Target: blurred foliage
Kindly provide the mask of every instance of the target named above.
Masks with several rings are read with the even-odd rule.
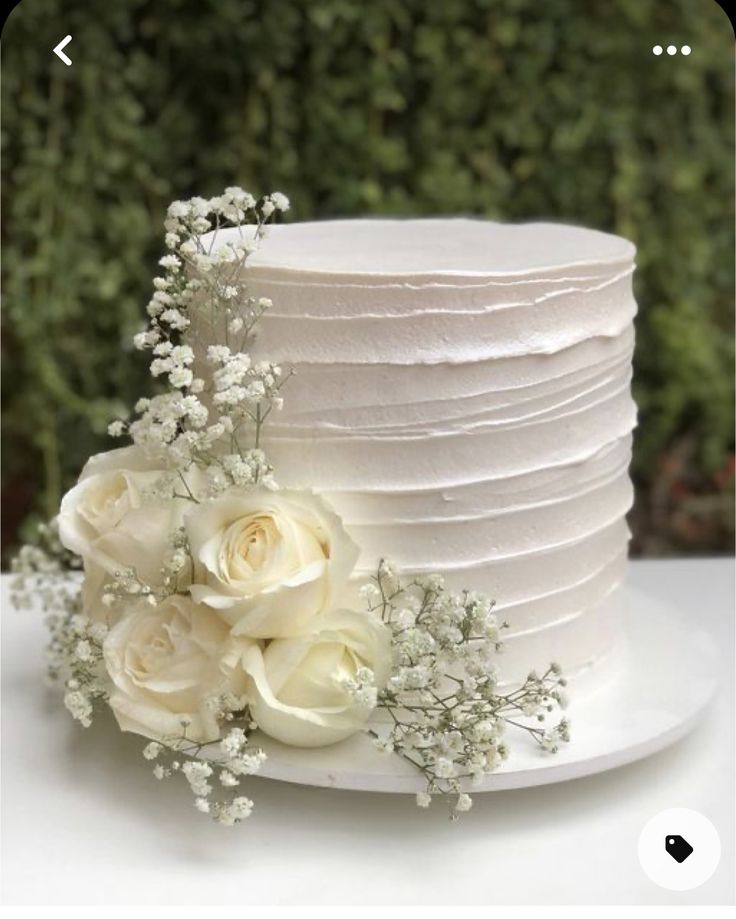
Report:
[[[93,4],[76,0],[23,0],[5,25],[2,71],[5,307],[3,317],[5,543],[14,541],[19,520],[52,513],[88,454],[110,446],[104,431],[108,419],[148,387],[142,361],[127,348],[130,334],[139,326],[159,248],[163,211],[172,198],[213,194],[229,183],[290,194],[294,220],[331,215],[472,213],[505,220],[545,217],[611,230],[634,240],[639,247],[636,394],[642,412],[634,459],[639,501],[633,520],[639,552],[725,549],[731,545],[732,444],[733,112],[731,28],[714,0],[442,0],[123,0]],[[651,55],[654,43],[693,46],[689,58]],[[73,66],[64,67],[49,50],[68,32]]]

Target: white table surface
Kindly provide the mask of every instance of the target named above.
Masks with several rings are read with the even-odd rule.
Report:
[[[2,606],[2,903],[7,904],[474,904],[730,904],[734,902],[734,662],[733,565],[730,560],[636,561],[629,574],[632,583],[679,605],[680,615],[697,618],[713,635],[719,647],[722,687],[702,723],[684,740],[651,758],[610,772],[558,785],[476,795],[473,810],[451,824],[442,805],[421,812],[408,797],[306,788],[255,778],[246,789],[257,805],[251,820],[233,829],[216,826],[194,810],[189,791],[176,781],[157,783],[141,756],[139,740],[101,722],[85,732],[66,717],[58,694],[43,683],[44,628],[38,616]],[[721,836],[722,860],[714,876],[701,888],[680,894],[659,889],[644,875],[636,858],[639,831],[651,816],[671,806],[699,810],[713,821]],[[8,577],[2,576],[4,600]]]

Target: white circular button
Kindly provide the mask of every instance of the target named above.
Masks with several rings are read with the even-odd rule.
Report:
[[[661,45],[655,45],[652,50],[654,55],[658,56],[662,54],[663,53],[663,49]]]
[[[667,48],[667,54],[671,56],[676,54],[677,50],[676,46],[670,44]]]
[[[673,808],[661,812],[649,820],[640,834],[638,846],[638,857],[643,870],[654,883],[666,889],[676,891],[691,890],[703,884],[713,875],[720,861],[721,849],[719,835],[711,821],[697,811],[684,808]]]

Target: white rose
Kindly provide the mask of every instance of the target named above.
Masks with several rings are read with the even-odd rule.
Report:
[[[103,643],[104,660],[113,686],[109,702],[121,729],[158,740],[183,734],[182,717],[191,722],[186,730],[187,738],[197,742],[216,740],[220,734],[219,726],[208,700],[226,691],[243,695],[246,681],[243,674],[222,662],[234,651],[227,626],[212,610],[195,604],[187,596],[173,595],[153,609],[142,605],[119,621],[108,634]],[[241,654],[248,642],[241,638],[239,642]]]
[[[143,493],[160,479],[164,471],[147,458],[141,449],[134,446],[111,451],[93,456],[84,467],[78,483],[63,497],[59,517],[60,539],[65,546],[83,558],[86,572],[84,595],[86,613],[96,618],[101,615],[100,596],[102,588],[116,570],[132,567],[144,582],[154,585],[161,583],[161,570],[168,548],[168,535],[181,524],[181,518],[193,503],[185,499],[152,501],[144,499]],[[190,487],[194,485],[193,474],[188,473]]]
[[[356,701],[345,686],[346,681],[354,681],[361,667],[373,670],[375,684],[379,689],[384,686],[390,671],[390,631],[375,614],[348,610],[334,610],[316,617],[310,624],[314,631],[298,637],[270,641],[263,651],[259,644],[250,645],[242,654],[241,665],[250,678],[247,692],[254,720],[265,733],[286,744],[303,747],[314,747],[338,742],[364,727],[375,704]]]
[[[221,498],[196,506],[187,517],[185,523],[194,564],[194,583],[191,588],[192,598],[216,609],[233,628],[233,633],[258,638],[286,637],[300,631],[314,615],[333,605],[346,583],[359,554],[357,548],[347,535],[338,516],[318,497],[307,491],[272,491],[262,487],[231,491]]]

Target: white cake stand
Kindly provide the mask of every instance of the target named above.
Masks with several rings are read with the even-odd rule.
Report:
[[[697,723],[716,689],[715,649],[709,636],[695,622],[686,630],[681,616],[646,593],[626,585],[620,589],[621,633],[616,647],[576,698],[575,681],[568,687],[571,703],[566,713],[571,723],[572,739],[555,754],[546,754],[520,729],[508,728],[507,739],[512,755],[473,792],[512,789],[564,781],[608,770],[641,759],[677,741]],[[261,735],[253,738],[269,755],[259,774],[272,779],[306,785],[375,792],[410,793],[425,790],[425,778],[397,755],[378,752],[366,734],[359,734],[341,743],[316,749],[291,748]]]

